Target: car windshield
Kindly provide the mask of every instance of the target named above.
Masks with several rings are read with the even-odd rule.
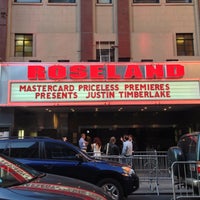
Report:
[[[33,180],[38,177],[42,176],[43,174],[17,161],[6,156],[2,155],[0,155],[0,186],[3,187],[8,187],[16,185],[18,185],[29,182]]]

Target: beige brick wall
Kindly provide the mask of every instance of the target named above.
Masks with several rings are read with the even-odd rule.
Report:
[[[89,48],[93,48],[91,52],[87,50],[87,41],[83,41],[81,50],[81,18],[80,11],[81,1],[77,0],[77,4],[51,4],[44,0],[43,3],[35,4],[21,4],[11,3],[11,11],[9,32],[7,61],[27,61],[31,59],[38,59],[47,62],[53,62],[59,59],[68,59],[75,62],[81,60],[82,51],[86,51],[84,58],[88,56],[95,58],[97,41],[115,41],[115,44],[118,44],[117,21],[117,1],[113,1],[113,4],[105,5],[93,4],[92,20],[87,24],[92,26],[93,33],[90,33],[90,40],[93,39],[93,46],[87,37],[84,38],[90,43]],[[196,3],[184,4],[166,4],[164,0],[160,0],[160,4],[134,4],[129,0],[130,30],[130,46],[126,47],[130,49],[131,61],[139,61],[142,59],[152,59],[155,61],[164,61],[167,59],[192,60],[197,60],[200,58],[198,50],[200,47],[198,39],[199,29],[198,19],[199,13],[195,13],[199,9],[194,9]],[[33,57],[14,57],[14,33],[32,33],[34,37],[33,52]],[[195,56],[176,57],[175,33],[194,33]]]

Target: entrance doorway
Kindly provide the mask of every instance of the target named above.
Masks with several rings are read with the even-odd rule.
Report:
[[[117,143],[121,148],[122,144],[120,138],[125,134],[131,134],[133,137],[136,147],[135,145],[135,150],[140,151],[144,151],[152,149],[156,149],[158,151],[164,151],[169,150],[167,149],[175,144],[175,129],[172,127],[142,127],[138,128],[122,127],[113,128],[109,127],[97,127],[99,128],[83,127],[85,128],[81,128],[81,132],[85,132],[87,136],[91,137],[91,141],[94,137],[99,137],[101,140],[103,145],[104,145],[108,142],[109,142],[110,137],[115,136],[117,140]]]

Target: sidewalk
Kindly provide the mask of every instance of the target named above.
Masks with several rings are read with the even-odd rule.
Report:
[[[153,181],[147,180],[140,180],[140,187],[136,192],[135,190],[134,194],[153,194],[157,195],[164,194],[172,194],[172,182],[170,178],[166,178],[166,177],[162,179],[160,178],[159,178],[157,183],[156,180],[151,180]]]

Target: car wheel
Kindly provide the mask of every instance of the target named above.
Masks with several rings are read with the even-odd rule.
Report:
[[[99,181],[97,185],[101,187],[104,191],[110,195],[113,200],[120,200],[125,199],[124,197],[123,190],[119,182],[111,178],[107,178],[105,179],[104,179],[100,181]]]

